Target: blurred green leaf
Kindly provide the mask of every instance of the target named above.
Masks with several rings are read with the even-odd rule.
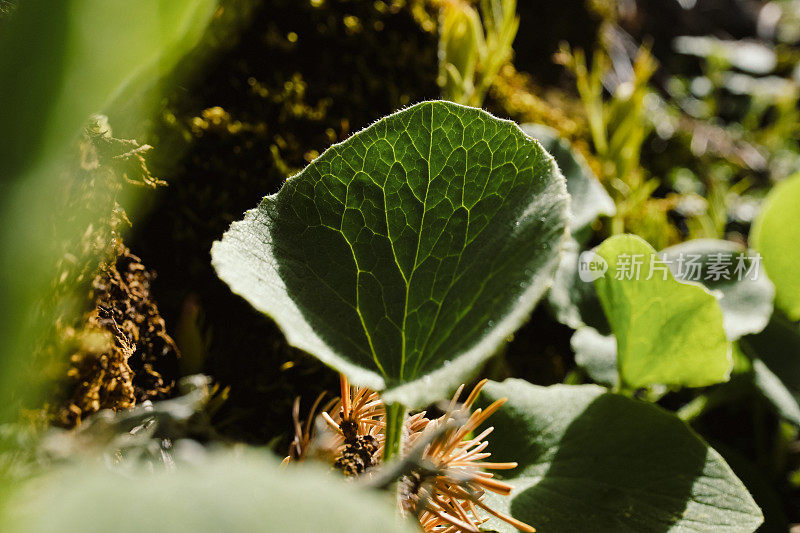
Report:
[[[547,152],[553,155],[562,173],[565,177],[570,198],[570,225],[571,239],[565,243],[556,277],[548,294],[548,302],[557,320],[576,330],[585,324],[605,330],[609,329],[593,284],[581,281],[578,275],[579,254],[585,241],[591,233],[590,225],[601,215],[611,216],[616,213],[616,208],[613,201],[599,182],[582,156],[572,148],[570,144],[559,136],[556,130],[540,124],[524,124],[520,126],[526,134],[540,142]]]
[[[475,70],[481,48],[485,46],[481,21],[477,11],[470,6],[452,3],[446,5],[441,14],[441,22],[439,46],[442,94],[443,98],[454,102],[466,104],[474,89],[474,80]]]
[[[512,53],[512,45],[519,26],[519,19],[516,15],[516,0],[481,0],[480,13],[467,2],[444,2],[439,17],[439,84],[442,89],[442,98],[451,101],[476,107],[481,107],[488,91],[501,67],[509,61]]]
[[[584,370],[591,379],[597,383],[617,388],[619,384],[619,373],[617,367],[617,353],[616,338],[612,335],[603,335],[592,327],[584,326],[577,329],[569,341],[575,356],[575,363]]]
[[[711,36],[680,36],[675,39],[673,44],[675,49],[678,53],[709,59],[716,58],[742,70],[756,74],[766,74],[772,71],[777,65],[777,57],[775,51],[760,42],[752,40],[724,40]]]
[[[616,212],[615,204],[591,170],[583,157],[573,149],[570,144],[559,136],[557,131],[544,125],[531,123],[521,125],[522,130],[531,137],[538,140],[547,152],[553,156],[567,182],[567,187],[571,200],[570,204],[571,218],[570,228],[573,236],[578,234],[600,216],[613,216]]]
[[[757,359],[753,361],[753,380],[755,385],[770,402],[774,405],[781,417],[799,426],[800,426],[800,406],[796,398],[786,387],[777,375],[775,375],[763,361]]]
[[[631,235],[620,235],[608,239],[595,249],[596,254],[608,263],[608,271],[594,282],[606,315],[617,340],[620,378],[623,386],[635,388],[659,384],[698,387],[726,381],[732,368],[730,346],[723,328],[723,315],[717,300],[702,285],[677,282],[665,264],[659,265],[655,250],[641,238]]]
[[[390,498],[377,493],[371,493],[337,477],[306,467],[280,468],[275,460],[252,453],[245,455],[221,454],[196,464],[181,464],[176,471],[161,470],[152,473],[143,468],[113,471],[99,464],[77,465],[60,469],[28,483],[13,503],[13,511],[2,530],[11,533],[90,533],[160,531],[180,533],[220,532],[331,533],[374,532],[378,526],[385,533],[410,533],[417,530],[409,523],[403,523]]]
[[[754,223],[751,233],[751,241],[754,248],[763,256],[764,268],[775,286],[776,292],[776,305],[784,311],[791,320],[800,320],[800,276],[796,275],[800,261],[800,208],[800,173],[778,184],[768,195],[761,212]]]
[[[211,252],[219,276],[254,306],[275,319],[291,343],[348,375],[356,383],[383,391],[383,400],[417,406],[438,400],[469,376],[521,325],[552,280],[568,221],[566,186],[551,157],[510,122],[497,119],[482,111],[445,102],[426,102],[392,114],[330,149],[234,225]]]
[[[510,400],[492,417],[492,461],[517,461],[520,465],[505,478],[515,487],[510,498],[489,495],[487,501],[496,508],[532,525],[539,533],[574,531],[627,532],[653,531],[753,532],[763,520],[760,509],[722,458],[678,418],[654,405],[609,393],[595,385],[540,387],[515,378],[501,383],[489,382],[482,392],[480,403],[485,405],[504,396]],[[483,528],[511,533],[515,531],[501,521],[492,519]]]
[[[564,245],[560,262],[553,284],[548,293],[548,303],[556,319],[561,323],[573,329],[577,329],[585,325],[590,326],[604,333],[608,333],[610,329],[596,290],[593,283],[584,281],[580,278],[579,267],[582,250],[580,244],[571,237]]]
[[[215,0],[144,0],[134,3],[124,0],[76,0],[57,2],[31,0],[23,3],[10,17],[0,39],[0,102],[0,122],[6,133],[0,149],[0,304],[6,315],[0,323],[0,392],[13,387],[16,398],[28,396],[37,384],[18,381],[19,366],[30,362],[34,344],[41,342],[49,318],[41,316],[40,302],[51,293],[62,243],[83,234],[98,216],[90,199],[79,212],[59,213],[65,169],[64,156],[70,152],[81,128],[91,113],[110,111],[116,99],[125,93],[126,101],[139,91],[153,86],[198,40],[216,8]],[[151,109],[143,103],[129,112],[138,115],[125,117],[132,123],[145,124]],[[4,415],[13,412],[14,403],[3,402]],[[93,191],[99,196],[106,191]]]
[[[32,0],[23,3],[10,21],[7,34],[3,36],[0,60],[0,99],[16,104],[0,108],[0,122],[7,131],[13,132],[0,147],[0,174],[12,178],[21,171],[35,169],[68,148],[68,144],[91,114],[107,111],[114,98],[135,83],[141,87],[154,83],[169,71],[177,60],[199,39],[216,7],[216,0],[140,0],[135,5],[125,0],[73,0],[56,3]]]
[[[775,406],[778,413],[787,420],[800,426],[800,326],[791,322],[779,313],[775,313],[765,329],[757,334],[744,337],[739,341],[741,348],[753,360],[753,382],[762,394]]]

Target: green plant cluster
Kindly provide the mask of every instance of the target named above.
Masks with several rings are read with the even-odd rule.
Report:
[[[551,43],[562,77],[545,81],[515,68],[530,51],[512,48],[520,32],[536,30],[528,6],[514,0],[388,1],[307,0],[143,2],[135,22],[124,1],[72,0],[48,16],[46,2],[0,3],[1,40],[16,54],[0,54],[1,99],[30,94],[30,103],[0,110],[0,118],[16,135],[0,150],[0,172],[13,177],[1,186],[0,303],[10,311],[0,327],[4,403],[0,428],[0,530],[16,531],[420,531],[402,511],[407,482],[430,474],[432,466],[416,458],[408,421],[442,409],[459,385],[481,380],[474,407],[493,413],[489,464],[513,465],[491,478],[511,487],[510,495],[487,493],[482,501],[496,511],[478,525],[482,531],[512,532],[528,523],[539,531],[782,531],[800,520],[800,247],[800,38],[797,2],[765,3],[754,40],[674,35],[666,55],[661,42],[647,42],[622,2],[591,2],[581,11],[598,26],[597,44],[588,52],[573,43]],[[113,336],[128,317],[85,307],[87,280],[110,293],[101,275],[112,239],[142,257],[135,265],[158,309],[149,318],[179,357],[176,387],[114,403],[115,382],[103,367],[84,384],[108,392],[103,408],[72,429],[53,429],[43,415],[55,397],[30,366],[64,368],[67,355],[40,348],[62,344],[74,321],[87,312],[117,340],[122,355],[149,341],[135,333]],[[348,401],[342,391],[340,423],[320,416],[301,426],[299,416],[319,393],[336,391],[339,381],[379,395],[385,409],[381,457],[371,457],[368,472],[346,482],[325,460],[279,466],[274,452],[286,446],[293,416],[300,441],[328,423],[343,431]],[[147,166],[169,185],[148,195],[121,193],[120,179],[134,182],[145,164],[136,141],[109,166],[88,159],[80,124],[101,110],[124,136],[155,147]],[[55,280],[70,260],[69,243],[97,240],[96,253],[80,251],[81,283]],[[52,196],[76,186],[87,199],[85,207]],[[43,25],[60,36],[28,47]],[[109,216],[132,229],[104,236]],[[446,518],[459,531],[472,531],[465,515]],[[113,34],[118,42],[112,54],[102,44]],[[25,63],[32,77],[10,76]],[[89,77],[91,90],[75,91]],[[57,74],[60,84],[39,83]]]

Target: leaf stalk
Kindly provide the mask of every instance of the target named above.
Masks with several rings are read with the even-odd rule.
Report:
[[[387,462],[400,455],[402,443],[403,427],[408,409],[401,403],[393,403],[386,406],[386,426],[383,461]]]

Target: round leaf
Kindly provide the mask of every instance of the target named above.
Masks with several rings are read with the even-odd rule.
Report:
[[[490,503],[496,508],[532,525],[540,533],[557,533],[573,531],[614,532],[663,532],[667,531],[720,532],[753,532],[763,520],[761,512],[743,485],[718,453],[701,440],[678,418],[654,405],[610,393],[596,385],[540,387],[511,378],[502,383],[490,382],[483,390],[481,402],[487,403],[506,396],[510,400],[491,418],[495,430],[491,437],[492,461],[517,461],[520,465],[505,479],[515,487],[511,497],[493,497]],[[513,532],[504,522],[493,520],[482,527],[488,530]]]
[[[567,226],[568,200],[564,179],[550,156],[515,125],[476,109],[445,102],[425,102],[387,117],[331,148],[235,224],[212,249],[213,263],[220,277],[238,294],[275,320],[291,343],[348,375],[354,383],[385,391],[384,400],[418,406],[439,399],[470,374],[520,326],[552,281]]]

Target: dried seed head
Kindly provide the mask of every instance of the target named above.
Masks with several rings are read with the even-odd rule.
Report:
[[[311,425],[319,400],[315,404],[304,427],[298,421],[298,402],[293,413],[296,435],[291,447],[289,456],[284,459],[284,463],[305,458],[308,454],[310,448],[316,448],[315,455],[332,458],[332,463],[347,475],[359,475],[375,465],[382,453],[384,437],[385,419],[385,408],[378,394],[366,388],[352,387],[343,375],[340,378],[341,397],[331,402],[322,410],[321,415],[326,431],[316,432],[325,434],[312,438]]]
[[[428,423],[416,439],[425,439],[426,433],[436,432],[424,449],[423,458],[427,471],[424,475],[408,476],[401,481],[400,506],[405,512],[416,515],[426,532],[479,532],[478,527],[489,519],[480,510],[501,519],[523,531],[535,531],[532,527],[511,517],[495,511],[483,503],[484,494],[489,491],[508,496],[513,488],[506,483],[495,479],[488,470],[502,470],[515,468],[517,463],[484,462],[491,454],[484,450],[489,446],[486,437],[493,431],[491,427],[474,437],[468,437],[474,431],[505,403],[505,399],[498,400],[484,410],[478,409],[470,414],[469,410],[487,380],[483,380],[475,387],[462,404],[457,403],[464,386],[458,389],[444,415]]]
[[[402,511],[417,518],[424,531],[440,533],[479,532],[479,526],[488,520],[490,515],[503,520],[522,531],[533,532],[535,528],[491,508],[483,502],[486,491],[508,496],[512,489],[510,485],[495,478],[490,471],[516,468],[517,464],[512,462],[488,462],[487,438],[492,431],[491,427],[475,436],[470,435],[505,403],[505,399],[497,400],[485,409],[470,410],[487,380],[483,380],[472,390],[463,403],[458,401],[463,391],[463,384],[457,391],[441,417],[429,420],[424,412],[414,414],[405,421],[403,455],[416,461],[398,483],[398,502]],[[352,387],[344,376],[340,376],[341,397],[324,408],[320,416],[328,435],[326,443],[318,446],[329,450],[333,465],[349,476],[361,475],[380,462],[385,438],[386,418],[385,406],[377,393],[365,388]],[[285,462],[304,459],[317,436],[312,438],[311,421],[321,401],[320,396],[312,408],[308,421],[303,426],[299,421],[299,401],[295,402],[293,413],[296,436]],[[421,458],[417,453],[421,448]]]

